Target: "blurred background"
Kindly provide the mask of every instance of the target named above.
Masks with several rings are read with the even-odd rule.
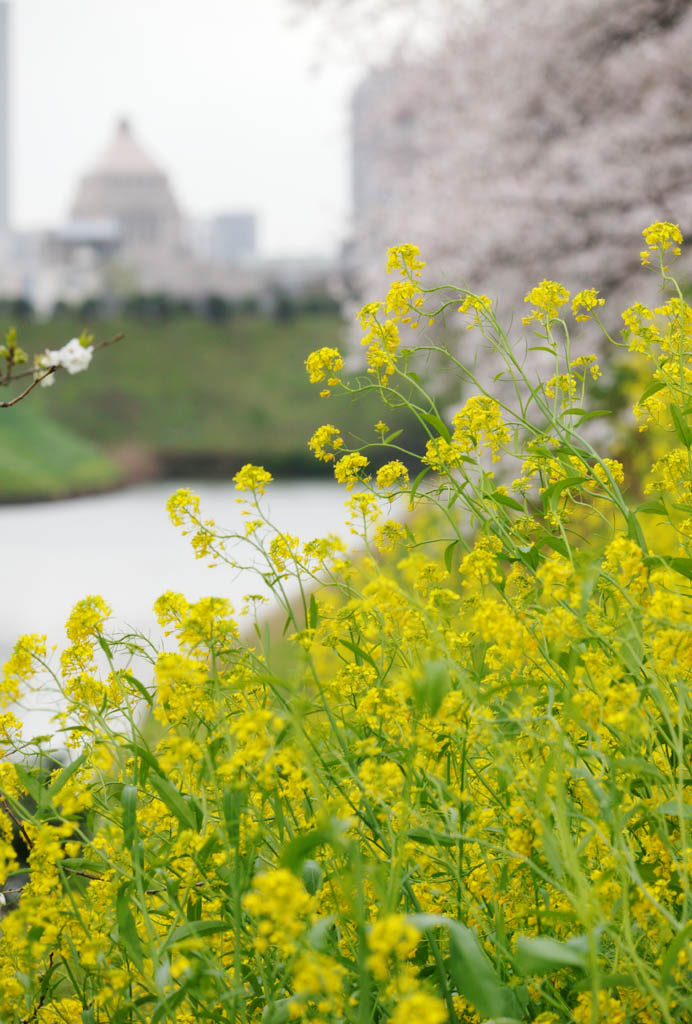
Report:
[[[309,456],[305,440],[326,419],[353,439],[374,440],[372,425],[382,415],[378,402],[321,401],[303,372],[306,355],[321,345],[340,346],[357,369],[359,346],[350,324],[358,306],[383,292],[385,246],[415,241],[431,265],[430,280],[466,283],[499,301],[501,319],[509,323],[528,289],[545,277],[574,288],[597,287],[609,297],[605,323],[617,333],[620,311],[656,286],[639,267],[642,228],[659,218],[692,228],[692,2],[686,0],[258,0],[253,4],[200,0],[193,6],[178,0],[0,0],[0,331],[15,325],[28,352],[57,348],[86,329],[103,341],[122,331],[126,339],[96,356],[87,374],[60,379],[13,409],[0,411],[0,500],[66,499],[136,483],[128,506],[120,495],[99,500],[94,551],[104,552],[118,522],[133,536],[153,493],[163,501],[171,481],[225,480],[246,461],[263,463],[286,482],[299,507],[317,509],[306,529],[321,533],[342,520],[340,501],[321,505],[314,484],[333,494],[331,480],[313,481],[308,502],[300,481],[326,469]],[[15,629],[42,629],[47,610],[26,621],[41,602],[55,610],[56,595],[30,559],[55,576],[47,551],[84,549],[84,525],[67,541],[75,515],[20,505],[6,513],[4,536],[17,555],[13,578],[5,565],[6,595],[18,587],[24,596],[21,611],[7,607],[0,648]],[[603,377],[608,402],[623,402],[624,383],[614,362]],[[449,323],[447,339],[474,360],[472,337]],[[435,383],[447,405],[459,397],[440,378]],[[132,563],[146,576],[148,540]],[[169,529],[161,506],[157,529]],[[73,585],[91,586],[89,573]]]

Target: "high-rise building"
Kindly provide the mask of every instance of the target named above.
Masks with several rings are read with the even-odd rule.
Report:
[[[8,8],[4,0],[0,0],[0,234],[7,232],[9,219],[8,210],[8,123],[9,119],[8,88],[8,68],[9,56],[8,33]]]

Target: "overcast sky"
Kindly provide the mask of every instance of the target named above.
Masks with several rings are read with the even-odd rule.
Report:
[[[128,116],[139,141],[168,174],[181,208],[194,217],[221,211],[255,210],[259,217],[261,250],[266,254],[331,252],[347,230],[350,202],[348,123],[350,92],[360,73],[355,61],[340,54],[311,70],[320,57],[321,28],[313,22],[294,27],[283,0],[10,0],[11,216],[16,227],[35,227],[58,223],[66,217],[80,175],[90,167],[110,139],[117,118]]]

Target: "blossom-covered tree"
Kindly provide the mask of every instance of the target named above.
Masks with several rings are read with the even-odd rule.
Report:
[[[354,100],[355,192],[354,261],[359,292],[372,294],[382,245],[414,240],[445,275],[503,298],[505,315],[517,308],[528,289],[543,277],[562,281],[579,289],[596,281],[618,300],[629,301],[638,267],[636,248],[642,225],[658,219],[679,223],[684,233],[692,228],[692,75],[689,54],[692,48],[692,3],[688,0],[578,0],[570,4],[545,0],[488,0],[476,9],[450,1],[449,31],[443,44],[415,60],[393,59],[364,82]],[[412,0],[411,11],[424,18],[423,9]]]

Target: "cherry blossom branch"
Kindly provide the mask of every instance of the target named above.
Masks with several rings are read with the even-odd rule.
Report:
[[[33,380],[21,393],[10,400],[0,402],[0,409],[12,407],[27,397],[31,391],[59,369],[65,368],[62,364],[56,363],[46,368],[44,373],[34,367],[12,376],[12,364],[11,362],[4,377],[0,377],[0,386],[9,384],[10,380],[14,381],[31,376]],[[124,333],[119,333],[111,338],[97,343],[89,347],[94,351],[104,348],[124,338]],[[41,375],[36,376],[37,372]]]

